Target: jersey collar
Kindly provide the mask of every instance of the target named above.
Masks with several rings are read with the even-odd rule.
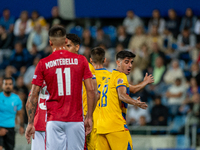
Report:
[[[105,68],[100,68],[98,69],[94,69],[97,70],[108,70]]]

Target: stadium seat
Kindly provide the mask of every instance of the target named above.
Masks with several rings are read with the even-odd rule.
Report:
[[[103,30],[105,34],[109,35],[113,46],[113,44],[114,44],[116,39],[117,33],[116,28],[113,26],[107,26],[103,27]]]
[[[176,148],[186,148],[190,147],[190,142],[188,138],[184,135],[177,135],[176,138]]]
[[[171,127],[171,131],[169,132],[174,133],[176,133],[174,134],[179,133],[180,129],[185,125],[186,117],[184,116],[177,116],[173,119]]]
[[[182,70],[186,69],[185,68],[185,62],[183,60],[179,60],[179,65]]]
[[[89,28],[92,38],[95,38],[96,37],[97,27],[96,26],[92,26]]]
[[[81,38],[82,37],[83,29],[81,26],[76,26],[70,29],[70,33],[76,34],[77,35]]]

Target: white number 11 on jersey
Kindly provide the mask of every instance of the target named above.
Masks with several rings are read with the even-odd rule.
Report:
[[[64,96],[63,83],[62,68],[57,68],[56,71],[57,77],[58,91],[58,95],[60,96]],[[70,68],[65,68],[64,71],[65,76],[66,90],[66,95],[71,95],[71,81]]]

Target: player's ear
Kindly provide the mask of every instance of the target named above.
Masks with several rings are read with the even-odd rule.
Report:
[[[66,37],[65,40],[65,46],[68,42],[68,39]]]
[[[80,45],[78,43],[76,46],[76,52],[78,52],[80,47]]]
[[[106,57],[103,62],[104,63],[106,63]]]
[[[120,59],[116,60],[116,63],[119,68],[120,64],[120,60],[118,60]]]
[[[51,46],[53,46],[53,44],[51,40],[49,40],[50,47]]]
[[[90,58],[90,62],[93,63],[92,58]]]

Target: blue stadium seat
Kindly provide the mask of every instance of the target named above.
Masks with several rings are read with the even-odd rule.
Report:
[[[170,132],[173,133],[178,133],[183,126],[185,125],[186,117],[184,116],[177,116],[173,119],[172,123],[172,127]]]
[[[189,138],[188,138],[184,135],[177,135],[176,138],[176,148],[186,148],[190,147],[190,142]]]
[[[105,34],[109,35],[111,40],[112,44],[114,44],[116,39],[117,33],[116,28],[113,26],[107,26],[103,27],[103,30]]]
[[[92,37],[95,38],[96,37],[97,27],[95,26],[91,26],[89,29]]]
[[[185,68],[185,61],[181,60],[179,60],[179,64],[180,68],[184,70]]]
[[[81,26],[76,26],[70,29],[70,33],[76,34],[77,35],[81,38],[82,37],[83,29]]]

